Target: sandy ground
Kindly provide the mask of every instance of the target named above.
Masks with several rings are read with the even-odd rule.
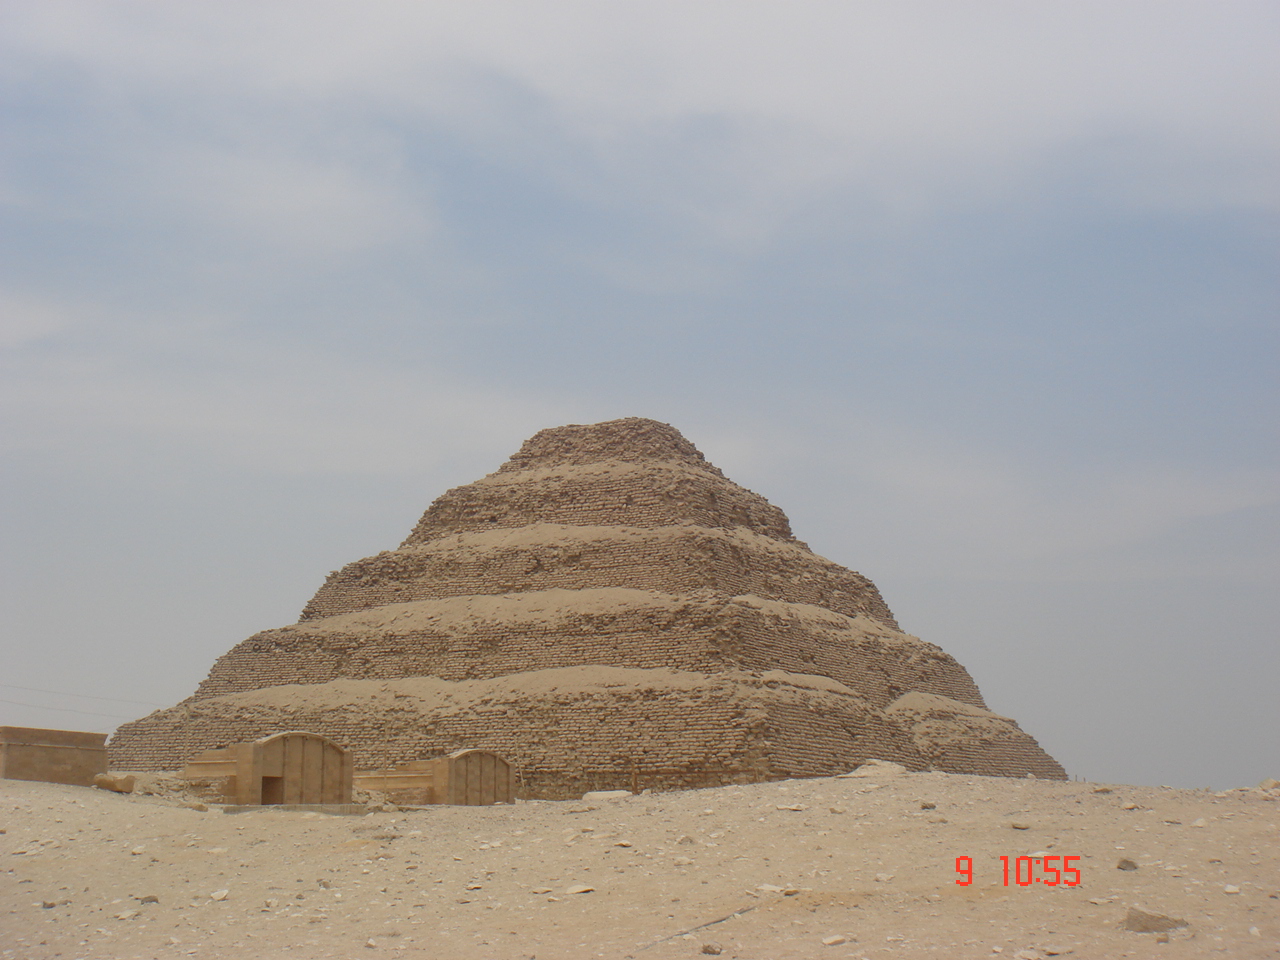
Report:
[[[1280,790],[1201,791],[1006,779],[924,773],[803,780],[592,801],[528,802],[489,808],[443,807],[342,816],[266,809],[234,815],[184,808],[179,794],[119,795],[92,789],[0,780],[0,958],[429,958],[468,960],[612,958],[951,958],[1280,957]],[[1003,857],[1079,857],[1080,884],[1003,884]],[[1126,931],[1121,926],[1131,905],[1187,922],[1164,933]],[[957,885],[956,857],[972,857],[973,884]]]

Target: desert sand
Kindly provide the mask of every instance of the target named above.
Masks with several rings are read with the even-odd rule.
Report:
[[[7,958],[428,958],[470,960],[613,958],[955,958],[1278,957],[1280,949],[1280,789],[1192,790],[896,771],[870,765],[849,776],[566,801],[522,801],[510,806],[397,809],[373,801],[360,816],[265,808],[232,814],[196,803],[165,776],[145,775],[133,795],[42,783],[0,780],[0,956]],[[1078,857],[1079,885],[1051,884],[1041,865],[1029,885],[1003,884],[1003,856],[1015,872],[1018,857]],[[1131,907],[1186,923],[1163,931],[1135,932],[1122,928]],[[973,883],[960,886],[956,858],[972,857]]]

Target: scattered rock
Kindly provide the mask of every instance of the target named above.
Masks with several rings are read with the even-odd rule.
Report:
[[[160,902],[158,896],[154,895],[149,895],[138,898],[139,904],[157,904]]]
[[[800,891],[796,888],[786,888],[782,890],[783,897],[790,897],[798,895]]]
[[[1129,802],[1122,805],[1122,809],[1131,811],[1139,809],[1139,805],[1133,802]]]
[[[530,892],[538,895],[550,893],[552,888],[546,887],[536,887],[538,888],[533,888]]]
[[[620,800],[630,798],[633,794],[628,790],[609,790],[605,791],[592,791],[585,793],[581,799],[585,802],[593,802],[600,801],[604,802]]]
[[[1122,858],[1117,864],[1117,869],[1123,871],[1135,871],[1139,869],[1138,863],[1126,858]]]
[[[579,884],[565,888],[564,893],[571,895],[582,894],[594,892],[595,888],[592,886],[583,884]]]
[[[377,946],[376,942],[373,938],[369,938],[365,943],[365,947],[371,949]]]
[[[133,910],[129,910],[116,914],[116,919],[124,921],[133,919],[139,915],[140,911],[135,909]]]
[[[229,895],[229,890],[225,889],[221,889],[210,894],[210,898],[215,901],[225,901]]]
[[[1094,788],[1092,792],[1096,794],[1108,794],[1112,792],[1112,788],[1105,786],[1099,786]]]
[[[1262,780],[1259,784],[1259,789],[1264,790],[1272,790],[1280,788],[1280,780],[1270,778]]]
[[[1016,830],[1029,830],[1031,825],[1018,821],[1014,821],[1009,824],[1010,828]]]
[[[1239,886],[1227,884],[1223,887],[1223,891],[1225,894],[1232,895],[1239,894],[1241,891]]]
[[[199,812],[207,812],[209,808],[205,803],[197,801],[185,801],[180,804],[180,808],[183,808]]]
[[[806,810],[808,808],[803,804],[796,803],[798,804],[784,805],[776,805],[776,809],[781,810],[795,811],[798,812]]]
[[[141,845],[134,848],[130,851],[132,856],[138,856],[144,853],[146,849],[144,845]]]
[[[712,942],[713,943],[704,943],[701,947],[701,954],[708,955],[720,955],[724,951],[720,944]]]
[[[1121,924],[1121,928],[1133,932],[1144,933],[1153,932],[1157,933],[1188,926],[1187,921],[1161,914],[1149,912],[1135,907],[1130,907],[1124,920]]]
[[[1063,946],[1057,945],[1052,945],[1048,946],[1042,946],[1038,948],[1041,952],[1047,956],[1060,956],[1072,953],[1074,949]]]
[[[1043,960],[1043,955],[1040,951],[1032,949],[1022,949],[1011,956],[1016,960]]]
[[[42,901],[40,906],[44,909],[52,909],[56,907],[57,903],[53,901]]]
[[[849,941],[846,937],[839,935],[834,935],[823,938],[821,942],[825,946],[834,946],[846,943]]]
[[[829,809],[831,813],[839,815],[847,812],[845,807],[839,806],[831,806]]]
[[[923,802],[919,805],[921,810],[931,810],[936,809],[936,804],[932,802]]]
[[[885,776],[892,776],[908,773],[904,765],[878,759],[869,759],[861,764],[855,770],[837,776],[843,778]]]
[[[132,775],[120,776],[107,773],[99,773],[93,777],[93,785],[97,788],[128,795],[134,791],[136,777]]]

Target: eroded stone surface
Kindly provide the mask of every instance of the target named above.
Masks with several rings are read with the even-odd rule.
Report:
[[[1012,721],[989,711],[967,671],[937,646],[903,633],[871,580],[815,554],[794,537],[783,511],[724,477],[673,426],[630,418],[540,431],[495,473],[438,497],[399,548],[357,561],[330,575],[295,624],[255,634],[219,659],[192,698],[120,728],[110,743],[113,766],[141,770],[175,769],[200,751],[289,729],[311,729],[352,748],[358,768],[385,766],[472,746],[508,757],[522,772],[522,797],[568,797],[592,790],[692,787],[842,773],[875,756],[917,770],[1063,779],[1063,769]]]

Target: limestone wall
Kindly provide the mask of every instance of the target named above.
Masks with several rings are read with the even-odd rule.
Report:
[[[763,498],[719,476],[673,463],[637,463],[607,462],[572,468],[546,468],[497,473],[474,483],[452,489],[433,502],[402,547],[460,533],[516,528],[535,523],[598,526],[658,527],[684,523],[711,528],[731,529],[741,527],[764,536],[787,541],[794,540],[785,514]]]
[[[360,768],[383,767],[467,748],[489,750],[511,760],[522,773],[521,797],[576,797],[585,790],[630,788],[634,777],[640,786],[667,789],[841,773],[872,757],[894,760],[916,770],[934,765],[913,739],[910,730],[832,681],[777,673],[703,675],[601,668],[543,671],[524,689],[511,678],[440,686],[442,681],[339,681],[307,698],[286,696],[285,688],[192,701],[121,728],[111,743],[112,765],[124,769],[166,769],[180,766],[184,757],[226,742],[257,738],[287,720],[350,747]],[[1009,720],[993,719],[1002,730],[1002,753],[966,756],[970,774],[1051,776],[1056,765]]]
[[[944,651],[864,617],[851,618],[809,605],[768,602],[749,596],[736,598],[674,597],[645,591],[608,591],[550,591],[544,594],[524,594],[488,604],[450,600],[396,605],[265,631],[250,638],[219,659],[195,695],[205,697],[287,683],[321,683],[336,679],[434,676],[449,680],[478,679],[589,663],[638,668],[669,668],[703,672],[784,670],[836,678],[879,708],[909,690],[920,690],[983,706],[981,696],[967,672]]]
[[[624,527],[576,527],[536,523],[513,533],[502,531],[446,537],[359,560],[330,575],[302,613],[303,622],[386,604],[453,596],[490,595],[558,589],[628,588],[686,595],[706,590],[727,597],[743,594],[821,606],[847,616],[867,615],[897,630],[897,624],[875,586],[863,576],[817,556],[798,544],[781,542],[740,529],[730,532],[686,525],[648,529]]]

